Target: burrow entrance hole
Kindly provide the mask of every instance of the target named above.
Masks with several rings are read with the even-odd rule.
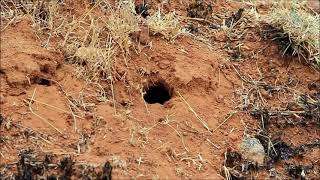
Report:
[[[34,77],[32,80],[32,83],[34,83],[44,86],[51,86],[52,82],[51,84],[51,81],[45,78],[38,77]]]
[[[144,88],[145,92],[144,99],[146,103],[150,104],[154,104],[158,103],[163,105],[163,104],[171,99],[172,95],[172,88],[164,81],[158,81],[156,82],[151,84],[151,87],[150,85]]]

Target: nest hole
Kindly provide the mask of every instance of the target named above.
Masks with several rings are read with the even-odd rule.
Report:
[[[52,82],[48,79],[39,77],[34,77],[36,78],[32,79],[32,82],[38,84],[38,85],[47,86],[51,86]]]
[[[168,84],[166,82],[162,81],[158,81],[151,86],[145,88],[145,92],[144,99],[146,103],[150,104],[154,104],[158,103],[163,105],[163,104],[171,99],[172,95],[172,91]]]

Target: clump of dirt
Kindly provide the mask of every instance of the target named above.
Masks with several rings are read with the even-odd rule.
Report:
[[[60,68],[63,62],[63,56],[58,52],[50,50],[43,48],[39,48],[39,45],[36,40],[37,38],[33,33],[32,29],[29,25],[29,21],[24,21],[16,25],[16,27],[24,30],[15,32],[16,38],[12,39],[12,33],[9,29],[13,27],[8,27],[8,31],[6,33],[2,33],[1,40],[1,56],[0,69],[6,79],[6,81],[10,87],[14,87],[17,89],[6,89],[12,93],[23,93],[25,87],[29,87],[33,84],[37,84],[47,86],[51,86],[51,79],[56,75],[56,71]],[[25,36],[25,33],[30,33],[30,36]],[[17,41],[20,42],[18,46],[16,43]],[[5,83],[4,81],[2,85]]]

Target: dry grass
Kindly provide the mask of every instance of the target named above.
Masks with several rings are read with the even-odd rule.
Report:
[[[118,156],[112,156],[110,160],[113,167],[121,169],[126,171],[128,169],[128,165],[127,161],[122,159]]]
[[[80,47],[76,52],[74,56],[75,56],[77,64],[81,65],[85,65],[83,66],[79,66],[77,72],[78,78],[84,79],[88,81],[89,82],[95,82],[101,80],[107,80],[111,78],[111,75],[113,64],[115,60],[115,49],[112,42],[112,39],[109,37],[106,42],[106,43],[103,47],[99,47],[94,45],[90,45],[87,47]]]
[[[161,13],[160,8],[157,12],[147,19],[147,24],[149,28],[153,34],[159,34],[163,35],[165,39],[169,40],[173,40],[175,38],[179,35],[183,33],[183,32],[180,25],[180,23],[178,18],[173,11],[167,14],[163,15],[161,15]]]
[[[128,0],[130,1],[120,1],[116,7],[111,13],[108,21],[107,22],[106,26],[110,32],[111,36],[120,47],[123,51],[124,49],[125,53],[129,53],[129,49],[132,44],[130,37],[130,34],[139,31],[139,28],[138,19],[135,13],[135,6],[133,0]]]
[[[60,35],[63,29],[66,25],[65,22],[65,18],[61,12],[61,4],[58,0],[50,1],[32,1],[28,0],[24,1],[2,0],[1,3],[1,26],[2,24],[1,31],[2,31],[11,24],[14,24],[18,22],[23,18],[27,18],[31,20],[32,26],[37,36],[42,43],[43,47],[48,47],[50,42],[51,37],[56,35]]]
[[[1,31],[5,30],[6,27],[17,22],[22,18],[25,18],[31,21],[31,25],[35,33],[45,48],[52,47],[57,48],[57,46],[50,46],[52,37],[59,38],[58,46],[64,53],[67,60],[75,66],[75,75],[79,78],[85,80],[88,84],[93,83],[100,87],[102,87],[100,83],[107,83],[108,85],[104,84],[104,88],[97,88],[102,94],[97,96],[98,101],[106,101],[106,92],[113,95],[113,79],[112,75],[113,69],[113,65],[115,61],[115,55],[117,52],[115,40],[111,36],[109,31],[107,31],[106,23],[107,21],[106,17],[97,17],[91,12],[100,11],[104,13],[110,8],[109,4],[104,0],[97,1],[89,7],[83,15],[79,17],[71,16],[67,14],[63,13],[63,7],[62,2],[57,0],[49,1],[42,0],[36,1],[21,1],[5,0],[1,2],[1,24],[6,25],[1,27]],[[125,6],[127,11],[129,7],[120,3],[118,10],[121,11],[121,8]],[[131,0],[130,8],[132,9],[133,4]],[[121,19],[116,20],[121,21]]]
[[[16,17],[21,16],[22,16],[27,13],[31,12],[33,5],[33,1],[29,0],[22,1],[6,0],[2,0],[0,1],[1,9],[1,21],[9,20]]]
[[[1,22],[1,31],[4,31],[9,25],[14,24],[20,21],[24,16],[25,15],[31,12],[33,4],[31,1],[25,1],[19,2],[21,1],[7,0],[1,0],[0,2]]]
[[[320,46],[320,31],[319,33],[320,25],[320,18],[319,14],[311,14],[307,12],[299,5],[290,4],[292,5],[290,7],[282,6],[281,5],[276,7],[267,15],[262,17],[267,23],[282,33],[282,34],[278,36],[282,37],[289,36],[290,43],[286,49],[284,53],[290,48],[293,48],[293,55],[297,54],[316,66],[318,69],[320,66],[320,56],[319,52]]]

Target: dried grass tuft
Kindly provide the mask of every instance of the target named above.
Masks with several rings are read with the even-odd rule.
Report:
[[[103,46],[94,45],[90,45],[86,47],[82,47],[78,48],[74,56],[75,58],[76,64],[80,64],[77,68],[77,77],[85,80],[89,82],[97,82],[101,80],[111,80],[111,77],[112,69],[115,59],[115,54],[116,50],[113,44],[113,41],[111,37],[109,37]]]
[[[289,45],[285,49],[284,54],[290,49],[288,48],[293,49],[292,56],[297,54],[316,66],[318,68],[320,68],[320,38],[319,40],[320,34],[319,30],[320,28],[320,18],[319,14],[311,14],[307,12],[299,5],[291,4],[291,7],[280,6],[274,7],[270,13],[263,17],[266,22],[282,34],[277,34],[279,38],[285,37],[289,37]]]
[[[139,31],[139,28],[138,19],[135,12],[135,8],[134,1],[130,0],[126,1],[122,0],[118,4],[115,9],[111,13],[108,21],[107,22],[106,26],[110,32],[110,33],[112,37],[119,46],[120,48],[121,49],[125,51],[125,53],[129,53],[129,49],[132,44],[130,37],[130,34]]]
[[[163,15],[161,15],[161,13],[160,8],[158,11],[147,19],[147,24],[149,28],[153,34],[159,34],[163,35],[165,39],[169,40],[173,40],[174,39],[179,35],[183,33],[178,17],[176,16],[174,12],[171,12],[167,14]]]

